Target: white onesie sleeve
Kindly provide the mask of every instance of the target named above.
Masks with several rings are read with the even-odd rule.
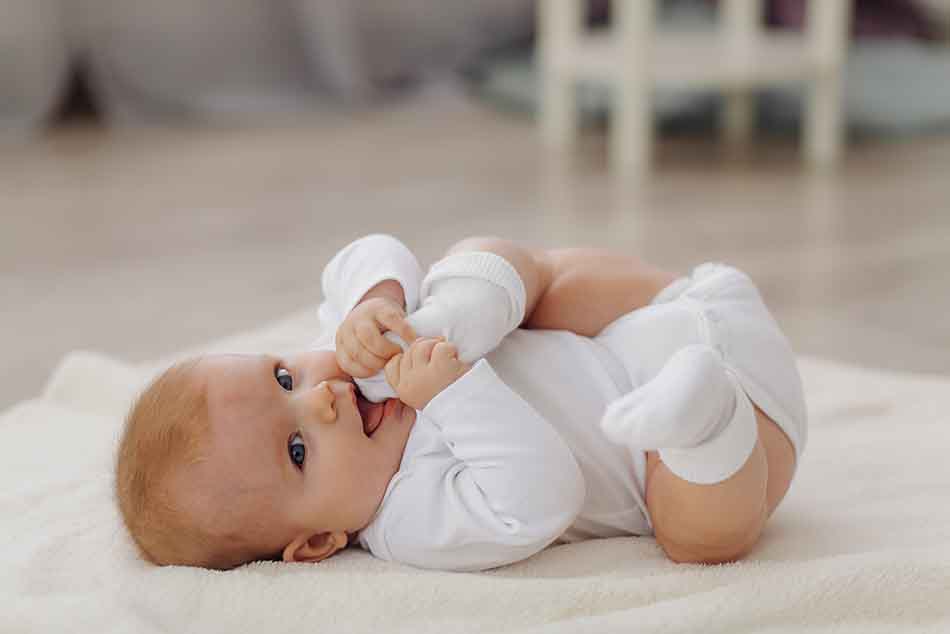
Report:
[[[379,283],[386,280],[394,280],[400,283],[405,295],[407,313],[414,311],[418,305],[423,272],[415,256],[402,242],[392,236],[381,234],[374,234],[359,239],[348,245],[335,255],[325,268],[322,275],[322,288],[325,300],[318,311],[325,332],[333,333],[367,292]]]
[[[354,241],[335,255],[325,268],[322,275],[322,288],[325,300],[320,306],[319,315],[322,326],[322,334],[313,345],[315,350],[335,350],[335,333],[345,318],[368,291],[382,281],[393,280],[401,285],[404,293],[407,313],[415,311],[419,304],[423,272],[416,258],[404,244],[392,236],[381,234],[373,234]],[[379,402],[397,396],[386,380],[384,373],[380,372],[371,377],[354,380],[365,397],[374,402]],[[386,337],[403,346],[403,341],[392,333],[386,333]]]
[[[419,415],[440,430],[449,451],[422,451],[403,464],[373,522],[361,533],[361,543],[381,558],[425,568],[464,571],[481,570],[511,563],[534,555],[558,538],[573,523],[583,504],[586,495],[585,480],[570,449],[549,422],[502,381],[485,360],[479,360],[470,371],[435,397]]]

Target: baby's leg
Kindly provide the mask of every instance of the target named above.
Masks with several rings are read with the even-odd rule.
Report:
[[[602,425],[613,440],[626,438],[632,446],[661,448],[647,453],[646,501],[657,541],[673,561],[715,563],[735,560],[745,555],[757,541],[767,520],[789,487],[794,470],[795,452],[789,440],[773,421],[752,404],[737,382],[733,379],[710,347],[698,343],[675,354],[656,378],[610,407]]]
[[[603,249],[586,248],[545,250],[494,237],[472,237],[455,244],[444,259],[433,265],[422,285],[423,305],[408,319],[416,332],[425,336],[444,336],[458,346],[460,359],[471,362],[490,351],[515,327],[566,330],[585,336],[593,336],[622,315],[649,303],[658,291],[674,280],[676,276],[648,265],[632,256]]]
[[[599,248],[574,248],[549,250],[522,245],[508,240],[490,237],[472,237],[455,244],[448,252],[449,257],[474,252],[489,252],[506,259],[522,278],[526,293],[524,327],[534,329],[566,330],[582,336],[592,337],[600,333],[606,325],[635,309],[646,306],[657,293],[677,278],[675,274],[658,269],[629,254]]]
[[[707,267],[669,297],[609,327],[599,340],[621,356],[637,389],[610,405],[601,425],[615,442],[648,452],[646,498],[657,540],[675,561],[710,562],[730,561],[744,555],[756,542],[766,521],[787,490],[795,468],[796,451],[786,432],[802,446],[805,436],[803,402],[794,357],[748,278],[732,269]],[[765,412],[777,412],[784,423],[781,428]],[[766,410],[754,406],[750,396]]]
[[[646,499],[657,541],[672,560],[684,563],[719,563],[737,560],[747,554],[759,539],[765,524],[787,491],[795,468],[795,453],[788,439],[775,423],[756,408],[758,439],[756,445],[743,467],[727,480],[711,485],[698,485],[679,478],[663,463],[656,452],[648,452]]]

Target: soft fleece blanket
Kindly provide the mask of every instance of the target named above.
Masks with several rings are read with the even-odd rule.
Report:
[[[721,566],[674,565],[665,559],[652,538],[618,538],[554,547],[510,567],[478,574],[428,572],[380,561],[359,550],[349,550],[319,565],[258,563],[225,573],[185,568],[154,568],[137,560],[111,501],[112,452],[129,399],[151,374],[170,360],[135,367],[92,353],[75,352],[62,361],[39,399],[22,403],[0,415],[0,632],[491,632],[950,632],[950,379],[889,373],[809,359],[801,360],[811,416],[810,442],[789,496],[774,516],[760,544],[745,562]],[[201,350],[293,352],[313,340],[317,328],[315,311],[306,311],[265,329],[205,346]]]

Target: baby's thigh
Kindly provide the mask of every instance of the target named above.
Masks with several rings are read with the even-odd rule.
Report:
[[[758,423],[759,442],[765,450],[768,464],[767,502],[769,516],[773,513],[786,494],[792,481],[796,466],[796,454],[793,446],[788,437],[775,422],[756,407],[756,412]]]

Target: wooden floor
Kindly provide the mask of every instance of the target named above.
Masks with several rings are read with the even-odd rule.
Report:
[[[531,121],[487,110],[461,98],[444,96],[353,117],[330,117],[267,129],[110,132],[86,127],[59,130],[36,142],[0,149],[0,408],[38,393],[55,362],[67,351],[84,347],[136,362],[257,325],[318,302],[320,268],[339,247],[361,234],[383,231],[399,235],[428,262],[452,241],[470,234],[491,233],[551,246],[600,245],[624,249],[679,271],[709,259],[735,263],[753,276],[799,352],[861,364],[950,374],[950,137],[851,144],[846,162],[835,174],[817,174],[802,167],[793,139],[768,140],[742,156],[729,156],[714,139],[663,139],[656,171],[645,183],[607,175],[603,135],[587,133],[570,165],[540,151]]]

